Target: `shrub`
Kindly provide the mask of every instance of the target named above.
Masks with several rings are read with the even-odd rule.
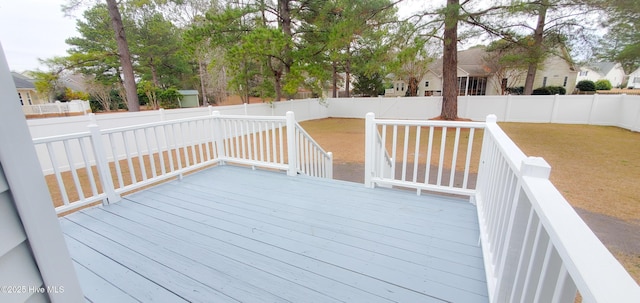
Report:
[[[542,87],[534,89],[532,93],[532,95],[556,95],[554,94],[564,95],[566,94],[566,90],[564,87],[560,86],[545,86],[547,87]]]
[[[522,86],[518,86],[520,87],[508,87],[504,90],[509,94],[514,95],[522,95],[524,92],[524,87]]]
[[[547,87],[539,87],[541,88],[537,88],[532,91],[532,95],[553,95],[552,91]]]
[[[576,86],[576,88],[580,90],[581,91],[594,91],[596,90],[596,86],[594,82],[590,80],[583,80],[579,82],[578,82]]]
[[[596,90],[610,90],[612,89],[612,85],[609,80],[603,79],[602,79],[595,82],[595,86]]]

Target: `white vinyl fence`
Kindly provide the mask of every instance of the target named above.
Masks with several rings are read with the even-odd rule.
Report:
[[[366,118],[365,186],[390,186],[416,189],[419,195],[422,190],[467,195],[477,206],[480,234],[490,302],[574,302],[578,291],[584,302],[640,302],[640,288],[587,226],[549,180],[550,167],[542,158],[526,157],[496,123],[498,117],[489,115],[484,122],[455,122],[376,119],[372,112]],[[478,183],[475,188],[467,184],[470,168],[477,163]],[[482,145],[477,147],[474,138],[482,132]],[[473,162],[473,154],[480,151],[479,160]],[[463,181],[455,183],[456,173]],[[448,131],[455,133],[448,137]]]
[[[112,203],[120,200],[121,194],[205,167],[222,163],[231,163],[282,170],[291,175],[302,174],[326,178],[332,178],[332,154],[321,149],[297,123],[292,111],[282,117],[270,116],[230,116],[215,112],[207,116],[150,123],[116,128],[102,129],[95,123],[88,126],[88,131],[61,136],[33,139],[42,166],[49,183],[55,186],[51,193],[54,199],[60,201],[55,210],[60,213],[100,201]]]
[[[302,121],[332,117],[341,118],[362,118],[369,112],[373,112],[378,118],[389,119],[409,119],[426,120],[440,115],[442,97],[399,97],[397,98],[342,98],[321,100],[317,99],[298,100],[269,103],[151,111],[113,113],[96,115],[96,120],[102,127],[111,128],[209,115],[215,110],[224,115],[283,116],[288,111],[294,112],[298,121]],[[562,123],[567,124],[583,124],[616,126],[634,131],[640,131],[640,96],[624,95],[565,95],[561,96],[459,96],[458,107],[459,116],[482,122],[488,114],[495,114],[500,122]],[[33,138],[61,135],[85,131],[92,118],[88,116],[74,116],[70,117],[37,119],[27,120]]]
[[[42,115],[55,114],[59,115],[72,114],[78,114],[85,115],[91,112],[91,109],[88,101],[77,100],[73,100],[68,102],[61,102],[57,101],[54,103],[39,104],[31,105],[23,105],[22,108],[23,112],[27,115]]]

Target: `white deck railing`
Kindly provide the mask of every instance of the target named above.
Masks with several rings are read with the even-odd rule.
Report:
[[[543,159],[526,156],[497,125],[495,116],[489,115],[486,123],[428,121],[379,120],[368,113],[366,124],[365,186],[387,185],[433,191],[468,195],[477,206],[480,229],[480,241],[483,251],[490,302],[574,302],[578,292],[584,302],[640,302],[640,288],[582,220],[549,180],[550,167]],[[473,151],[479,151],[473,142],[474,130],[482,129],[483,140],[478,170],[478,183],[475,189],[464,182],[471,175],[469,167],[473,167]],[[421,158],[426,172],[431,167],[438,172],[433,176],[435,183],[421,179],[416,173]],[[441,173],[448,168],[452,173],[457,166],[463,179],[461,186],[452,186],[453,177]],[[443,149],[448,139],[445,131],[456,129],[453,144]],[[464,165],[456,164],[459,150],[466,149]],[[427,143],[423,142],[420,128],[429,128]],[[387,169],[402,171],[401,176],[385,175]],[[434,134],[441,139],[439,148],[434,148]],[[386,160],[391,162],[391,168],[384,168]],[[395,152],[398,144],[402,147],[401,152]],[[441,132],[434,132],[434,128],[442,128]],[[385,156],[390,149],[392,157]],[[384,145],[384,151],[377,151]],[[404,134],[397,131],[401,127]],[[439,155],[432,159],[434,153]]]
[[[121,194],[173,177],[180,177],[185,173],[216,164],[231,163],[286,171],[290,175],[300,174],[328,178],[332,178],[332,154],[326,152],[298,125],[292,112],[285,117],[224,116],[215,112],[210,116],[168,121],[102,130],[94,123],[88,126],[88,132],[37,139],[33,140],[45,173],[50,173],[47,177],[50,184],[55,184],[51,191],[54,200],[60,201],[56,209],[59,214],[103,200],[105,204],[119,201]]]
[[[423,190],[465,195],[469,196],[475,193],[472,183],[472,167],[477,169],[481,142],[477,139],[476,130],[484,128],[484,123],[478,122],[465,122],[376,119],[371,112],[366,117],[366,138],[365,183],[369,188],[376,185],[387,186],[398,186],[416,189],[418,194]],[[475,153],[477,157],[471,157]]]

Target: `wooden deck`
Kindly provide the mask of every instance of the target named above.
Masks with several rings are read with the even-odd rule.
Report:
[[[464,200],[435,196],[418,196],[412,191],[366,188],[361,184],[299,176],[291,177],[278,173],[231,166],[219,166],[190,175],[179,181],[173,181],[127,196],[120,203],[80,211],[59,219],[87,301],[95,302],[488,302],[481,248],[477,245],[479,234],[475,207]]]

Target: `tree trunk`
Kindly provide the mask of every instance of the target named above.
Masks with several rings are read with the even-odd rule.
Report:
[[[532,56],[534,60],[530,60],[527,75],[525,81],[524,90],[523,95],[531,95],[533,90],[533,86],[537,70],[538,64],[542,61],[543,47],[544,30],[546,19],[546,14],[548,6],[549,5],[547,0],[543,0],[539,5],[540,5],[539,13],[536,28],[533,35],[534,43],[532,47]]]
[[[337,94],[338,90],[337,86],[338,78],[337,68],[337,64],[334,60],[334,62],[332,62],[332,86],[333,84],[332,94],[333,98],[337,98],[338,96]]]
[[[120,63],[121,63],[124,80],[124,87],[126,91],[128,110],[136,112],[140,110],[135,80],[133,71],[133,67],[127,41],[121,16],[117,5],[116,0],[106,0],[114,31],[119,53]]]
[[[150,70],[152,77],[152,81],[155,87],[156,86],[158,89],[160,86],[158,78],[157,71],[153,58],[152,59],[151,57],[149,67],[150,65]]]
[[[291,13],[290,0],[278,0],[279,21],[282,31],[287,39],[287,41],[291,43],[293,41],[292,24]],[[288,75],[290,71],[293,61],[291,54],[291,48],[288,43],[284,46],[283,53],[283,73],[279,76],[282,77]],[[292,97],[287,92],[287,97],[290,98]],[[280,78],[280,83],[282,86],[281,79]],[[281,85],[280,87],[276,89],[281,89]]]
[[[441,118],[445,120],[453,120],[457,119],[457,98],[458,94],[457,85],[457,25],[459,18],[459,0],[447,0],[447,6],[445,9],[445,16],[444,20],[445,24],[444,35],[443,64],[443,100],[441,112]]]
[[[351,65],[350,63],[350,59],[347,59],[345,63],[345,91],[346,89],[345,95],[346,97],[350,97],[350,75],[351,77],[350,69]]]
[[[200,82],[202,97],[202,106],[206,106],[208,102],[207,98],[207,94],[205,84],[205,72],[203,60],[200,58],[198,58],[198,65]]]
[[[279,70],[274,71],[274,72],[276,96],[275,101],[281,101],[282,95],[282,82],[281,84],[282,72]]]

